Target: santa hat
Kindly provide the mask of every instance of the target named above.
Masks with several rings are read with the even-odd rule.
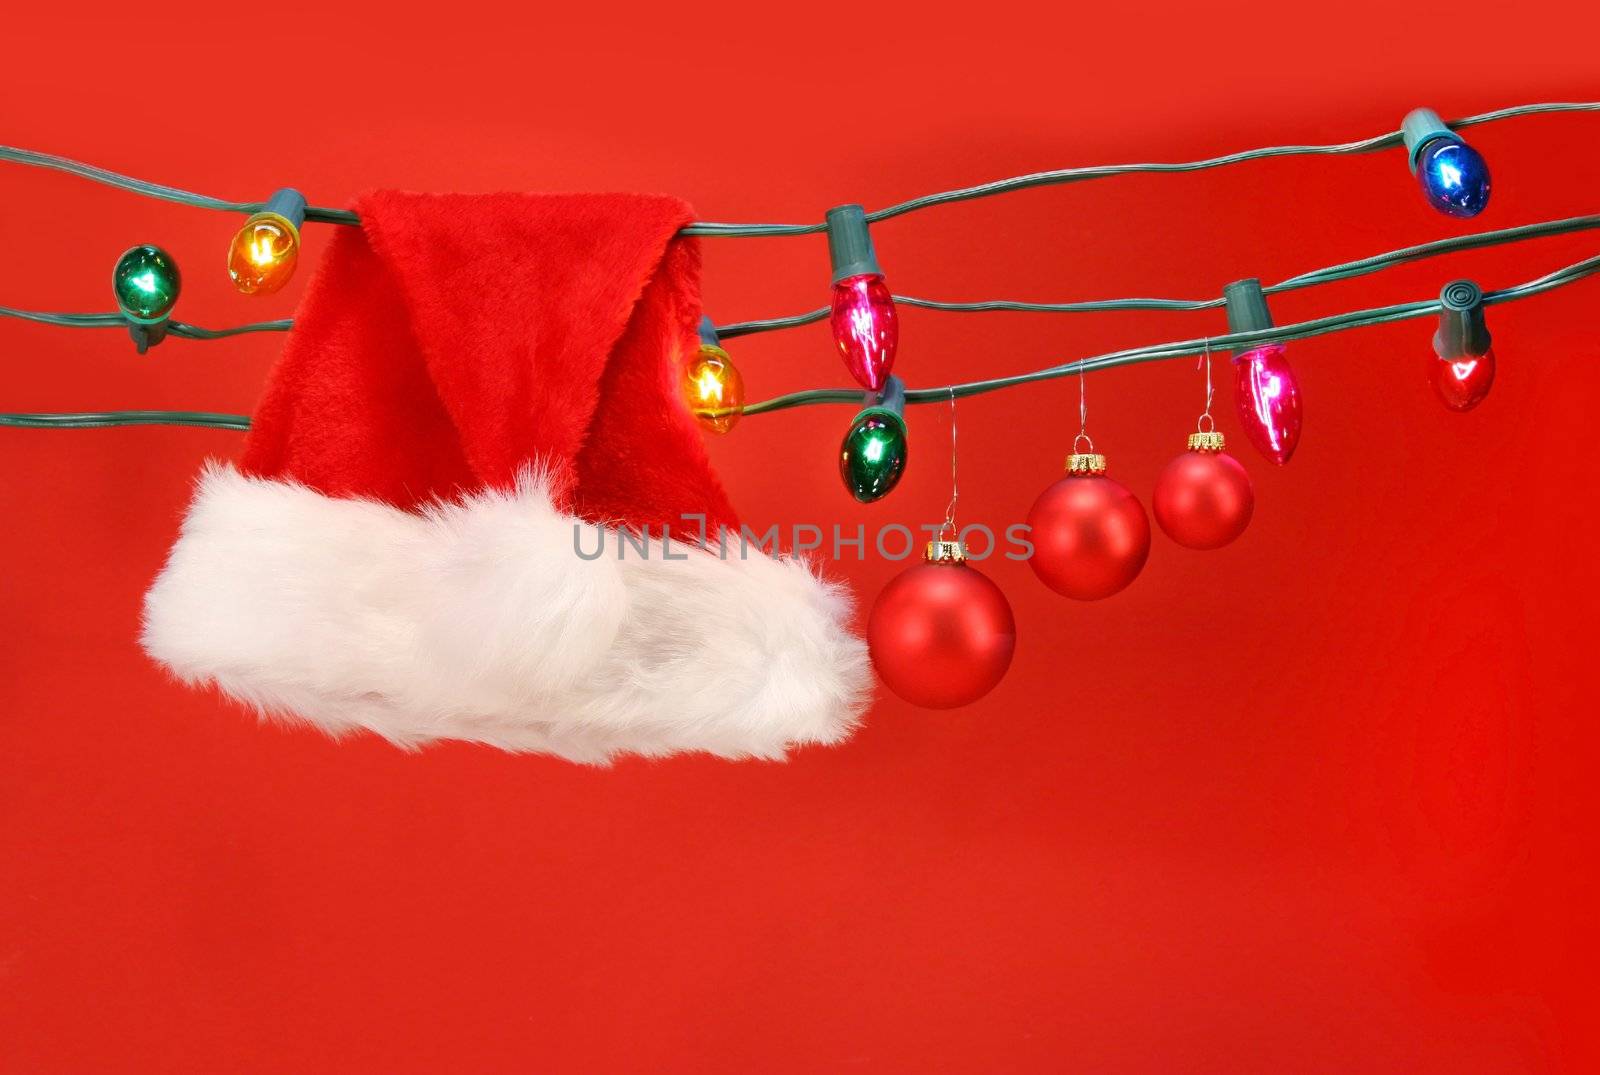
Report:
[[[780,758],[794,744],[835,743],[850,734],[868,692],[865,647],[848,630],[849,598],[801,562],[696,540],[739,525],[677,389],[683,359],[697,343],[699,254],[694,240],[677,234],[693,215],[678,199],[630,195],[425,195],[379,192],[358,203],[363,227],[338,229],[256,413],[240,466],[207,467],[168,562],[146,598],[143,646],[184,681],[210,684],[267,714],[298,717],[336,736],[362,728],[405,746],[452,738],[600,763],[619,753],[708,752],[726,757]]]

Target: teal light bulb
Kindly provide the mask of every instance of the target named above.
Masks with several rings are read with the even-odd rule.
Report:
[[[113,284],[116,301],[124,316],[140,324],[155,324],[166,320],[177,300],[181,289],[181,277],[175,260],[165,251],[154,245],[145,244],[129,249],[119,258],[114,269]]]

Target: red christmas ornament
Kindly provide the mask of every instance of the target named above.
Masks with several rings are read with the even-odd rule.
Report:
[[[1078,600],[1096,600],[1116,594],[1134,580],[1147,560],[1151,532],[1143,506],[1125,486],[1104,476],[1105,456],[1092,453],[1070,455],[1067,475],[1045,490],[1035,502],[1027,519],[1035,552],[1029,561],[1038,577],[1054,591]]]
[[[1000,682],[1010,665],[1015,645],[1015,625],[1010,605],[999,587],[965,560],[965,552],[959,542],[934,541],[928,544],[925,562],[900,574],[880,592],[868,620],[867,637],[871,658],[878,675],[895,694],[912,704],[932,709],[948,709],[967,705],[984,696]]]
[[[1220,548],[1236,539],[1246,528],[1252,516],[1254,499],[1250,478],[1240,463],[1224,451],[1225,441],[1220,431],[1195,432],[1188,437],[1188,450],[1169,462],[1157,478],[1153,499],[1154,514],[1161,528],[1172,540],[1187,548],[1205,550]]]

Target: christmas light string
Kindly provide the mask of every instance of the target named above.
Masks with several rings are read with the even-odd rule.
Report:
[[[857,205],[836,206],[821,225],[728,225],[698,222],[685,231],[705,235],[827,234],[832,273],[830,306],[796,315],[718,326],[704,318],[698,348],[676,366],[684,405],[709,432],[727,433],[744,415],[858,399],[860,407],[840,446],[840,476],[855,499],[868,504],[892,492],[907,467],[906,404],[949,400],[951,491],[942,526],[919,564],[891,579],[874,600],[865,628],[868,651],[880,681],[905,700],[933,709],[966,705],[984,696],[1004,678],[1015,650],[1016,622],[1004,593],[971,562],[955,519],[959,500],[956,410],[959,398],[1070,375],[1078,377],[1080,428],[1061,476],[1038,495],[1021,528],[1029,568],[1052,592],[1086,603],[1117,595],[1139,576],[1151,553],[1151,520],[1135,491],[1115,478],[1087,431],[1086,374],[1133,363],[1197,356],[1205,373],[1205,408],[1181,452],[1160,471],[1153,488],[1154,518],[1169,540],[1190,550],[1222,549],[1248,528],[1256,502],[1249,473],[1229,454],[1213,417],[1212,348],[1233,351],[1234,401],[1246,436],[1260,453],[1279,466],[1289,461],[1301,432],[1302,401],[1284,341],[1437,315],[1428,375],[1441,402],[1452,411],[1470,410],[1487,395],[1496,371],[1485,307],[1531,297],[1600,273],[1600,255],[1487,294],[1473,280],[1452,280],[1435,298],[1341,313],[1286,325],[1275,324],[1267,299],[1275,293],[1364,276],[1388,267],[1447,253],[1600,228],[1600,216],[1575,217],[1426,243],[1302,274],[1264,288],[1254,277],[1233,281],[1216,297],[1197,299],[1136,298],[1054,303],[995,300],[963,303],[892,295],[876,256],[869,225],[923,208],[1034,187],[1136,172],[1193,171],[1262,157],[1359,152],[1403,145],[1410,171],[1432,209],[1452,217],[1474,217],[1486,206],[1492,189],[1488,164],[1453,129],[1534,112],[1600,110],[1595,104],[1527,105],[1448,124],[1426,108],[1407,114],[1400,131],[1339,145],[1274,147],[1184,164],[1129,165],[1043,172],[927,196],[871,213]],[[910,391],[893,371],[899,334],[897,305],[958,312],[1008,311],[1066,313],[1119,310],[1226,311],[1228,334],[1131,348],[1008,376]],[[265,203],[231,203],[132,179],[61,158],[0,148],[0,157],[76,174],[159,198],[250,214],[228,249],[228,270],[238,290],[249,295],[275,292],[293,275],[305,221],[359,224],[354,213],[311,207],[295,189],[280,189]],[[141,354],[170,335],[201,340],[292,328],[288,319],[209,330],[171,319],[182,286],[178,265],[164,249],[144,244],[125,251],[112,272],[117,313],[73,314],[0,308],[0,314],[64,328],[126,328]],[[721,345],[722,338],[795,327],[828,318],[841,360],[862,389],[812,389],[746,405],[740,372]],[[205,412],[121,411],[96,413],[0,415],[0,425],[51,429],[156,424],[243,430],[249,417]]]
[[[1447,125],[1429,110],[1414,110],[1399,131],[1349,143],[1268,147],[1184,163],[1117,165],[1054,170],[929,195],[870,213],[852,205],[832,210],[826,224],[793,225],[697,223],[684,230],[690,234],[740,236],[828,233],[835,262],[835,305],[797,315],[708,327],[712,340],[800,326],[834,315],[836,338],[850,366],[849,345],[840,323],[876,333],[866,346],[887,348],[860,361],[878,368],[851,371],[871,390],[880,390],[894,356],[895,304],[954,312],[1087,312],[1121,310],[1207,310],[1224,305],[1223,298],[1197,300],[1141,298],[1045,303],[993,300],[957,302],[888,295],[873,255],[867,224],[933,206],[1030,188],[1140,172],[1187,172],[1269,157],[1366,152],[1403,144],[1430,202],[1450,215],[1473,215],[1487,198],[1489,176],[1480,159],[1452,130],[1531,114],[1600,110],[1600,101],[1524,105],[1468,117]],[[262,225],[278,248],[264,253],[269,273],[298,250],[298,225],[307,220],[340,224],[360,223],[354,212],[309,206],[295,190],[281,190],[265,203],[231,202],[133,178],[62,157],[0,146],[0,160],[48,168],[183,205],[252,214],[230,250],[230,269],[242,291],[275,290],[288,276],[242,281],[236,262],[253,271],[241,251],[252,227]],[[1447,253],[1600,227],[1600,216],[1583,216],[1457,237],[1405,248],[1317,270],[1259,289],[1266,294],[1353,278],[1395,265]],[[212,330],[169,319],[165,311],[135,311],[119,294],[120,314],[53,313],[0,307],[0,315],[64,327],[131,327],[140,350],[168,335],[203,340],[291,328],[289,318]],[[974,394],[1091,370],[1195,354],[1193,340],[1109,353],[1015,376],[899,393],[898,406]],[[176,424],[248,429],[248,417],[197,412],[119,411],[76,414],[0,414],[0,425],[65,428],[142,424]],[[1214,339],[1212,343],[1258,345],[1438,313],[1444,307],[1437,301],[1394,305]],[[821,388],[709,412],[726,432],[737,416],[855,399],[856,391]],[[1431,188],[1425,160],[1455,150],[1452,178],[1478,167],[1477,203],[1462,208]],[[1591,275],[1593,258],[1524,284],[1484,295],[1479,306],[1534,295]],[[167,307],[176,299],[177,273],[174,265]],[[157,247],[129,250],[151,256],[166,257]],[[841,295],[856,306],[841,310]],[[861,284],[852,300],[845,288]]]
[[[1403,248],[1307,272],[1262,289],[1269,295],[1356,278],[1392,267],[1447,254],[1600,228],[1600,215],[1585,215],[1447,238]],[[895,295],[893,300],[900,305],[949,312],[1089,313],[1144,310],[1190,312],[1221,308],[1225,299],[1129,298],[1052,303],[1002,299],[959,302]],[[726,339],[808,325],[829,317],[830,307],[821,307],[801,314],[720,325],[717,330],[720,337]]]
[[[1600,229],[1600,215],[1584,215],[1451,237],[1389,251],[1361,259],[1309,271],[1262,288],[1269,295],[1352,279],[1392,267],[1443,255],[1515,243],[1527,240]],[[996,299],[961,302],[894,294],[893,299],[899,305],[948,312],[1086,313],[1148,310],[1157,311],[1193,312],[1222,308],[1224,299],[1126,298],[1055,303]],[[0,316],[64,327],[93,328],[124,328],[127,320],[119,313],[70,313],[39,311],[0,306]],[[820,307],[801,314],[715,325],[716,336],[725,340],[808,325],[828,318],[831,307]],[[208,341],[259,332],[286,332],[292,328],[293,320],[286,318],[210,330],[175,320],[169,322],[171,336]]]
[[[1347,143],[1270,146],[1187,162],[1110,165],[1050,170],[922,196],[866,214],[867,223],[875,223],[926,208],[1043,186],[1064,184],[1137,173],[1187,173],[1245,162],[1284,156],[1360,154],[1402,145],[1404,131],[1392,131]],[[0,145],[0,160],[62,172],[145,196],[191,207],[253,215],[267,210],[270,203],[230,201],[132,177],[61,156]],[[759,237],[818,234],[828,230],[825,222],[806,224],[753,224],[698,222],[683,229],[684,234],[726,237]],[[1447,126],[1458,129],[1532,115],[1600,110],[1600,102],[1552,102],[1510,107],[1453,120]],[[304,212],[307,221],[358,226],[360,217],[353,211],[306,205]]]
[[[1056,378],[1144,362],[1203,355],[1208,346],[1226,351],[1271,342],[1283,342],[1439,314],[1444,307],[1439,300],[1425,300],[1349,312],[1247,333],[1194,338],[1115,351],[1020,374],[924,389],[904,390],[903,404],[918,404],[942,401],[950,394],[965,397]],[[101,428],[125,425],[175,425],[248,430],[249,416],[200,412],[117,411],[51,414],[0,413],[0,426],[31,428]],[[1483,293],[1482,305],[1493,305],[1535,296],[1600,273],[1600,255],[1583,260],[1522,284]],[[809,389],[746,405],[741,412],[746,416],[810,405],[860,402],[860,389]],[[205,330],[186,326],[191,333],[225,333],[261,328],[253,325],[239,330]],[[116,317],[112,315],[57,315],[51,317]],[[174,326],[174,335],[184,334]]]

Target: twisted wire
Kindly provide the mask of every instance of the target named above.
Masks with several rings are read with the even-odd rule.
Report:
[[[931,207],[1029,189],[1139,173],[1188,173],[1274,157],[1360,154],[1401,145],[1401,133],[1397,130],[1350,142],[1269,146],[1186,162],[1119,164],[1048,170],[921,196],[865,214],[869,222],[878,222]],[[156,199],[198,208],[248,214],[261,211],[266,203],[227,200],[129,176],[69,158],[16,147],[0,146],[0,161],[53,170]],[[683,234],[724,237],[762,237],[825,233],[825,222],[797,224],[697,222],[682,229]],[[1453,120],[1448,126],[1462,128],[1539,114],[1600,111],[1600,102],[1550,102],[1515,106]],[[307,206],[306,220],[345,225],[359,225],[359,216],[352,211],[318,206]]]

